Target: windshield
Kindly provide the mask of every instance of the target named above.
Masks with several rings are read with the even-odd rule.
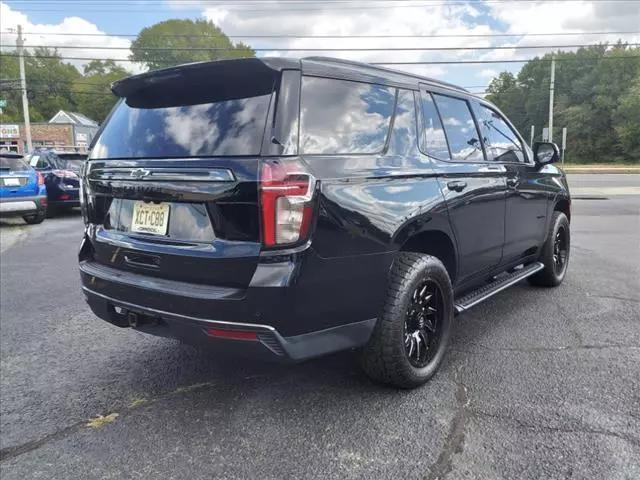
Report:
[[[271,94],[262,95],[183,106],[172,106],[156,108],[139,108],[131,107],[124,101],[118,105],[92,150],[90,158],[132,158],[258,155],[260,151]]]
[[[25,171],[30,169],[25,162],[21,158],[9,157],[0,157],[0,169],[4,170],[15,171]]]

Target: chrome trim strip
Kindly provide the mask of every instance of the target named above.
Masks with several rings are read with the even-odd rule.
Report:
[[[498,293],[526,278],[543,269],[544,265],[538,261],[536,266],[529,270],[524,274],[515,277],[505,283],[499,287],[482,296],[468,304],[464,304],[455,303],[454,307],[457,313],[461,313],[493,296]]]
[[[87,178],[91,181],[109,180],[114,181],[186,181],[209,182],[233,182],[237,179],[231,170],[226,168],[196,169],[185,169],[162,167],[153,168],[129,167],[111,167],[109,168],[92,168]]]
[[[97,296],[118,306],[124,307],[128,309],[144,312],[151,312],[156,315],[161,317],[170,318],[181,320],[185,320],[198,323],[203,323],[210,326],[218,326],[229,329],[244,329],[277,333],[276,329],[268,325],[258,324],[252,324],[236,322],[231,322],[207,319],[180,314],[173,313],[148,307],[145,307],[115,299],[106,295],[94,291],[82,285],[83,291],[88,294]]]
[[[264,250],[260,252],[260,257],[267,257],[284,256],[302,252],[308,249],[311,245],[311,240],[308,240],[307,242],[297,247],[287,249],[273,250]]]

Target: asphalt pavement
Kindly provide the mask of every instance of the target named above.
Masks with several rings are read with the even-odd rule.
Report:
[[[221,358],[173,341],[117,328],[93,317],[80,292],[76,255],[83,226],[78,213],[47,220],[36,227],[3,222],[0,226],[0,471],[1,479],[142,478],[444,478],[455,479],[532,478],[639,479],[640,471],[640,195],[600,189],[635,188],[638,177],[570,176],[572,187],[582,189],[573,204],[571,259],[566,281],[556,289],[534,288],[523,282],[456,318],[450,351],[440,372],[424,387],[406,392],[375,385],[362,374],[350,351],[291,367]]]

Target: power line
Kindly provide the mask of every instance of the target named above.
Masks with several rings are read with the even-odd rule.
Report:
[[[501,4],[511,0],[485,0],[481,3],[466,1],[452,1],[440,3],[389,5],[380,5],[374,6],[365,4],[356,6],[341,5],[339,10],[381,10],[403,8],[413,9],[418,8],[424,8],[474,5]],[[277,4],[273,3],[269,4],[272,8],[245,8],[239,3],[220,3],[208,5],[224,8],[229,11],[248,13],[255,13],[266,12],[270,13],[286,11],[293,12],[324,11],[335,7],[329,7],[333,2],[306,2],[300,5],[324,5],[320,7],[305,8],[283,8],[281,3]],[[127,7],[127,12],[147,12],[149,9],[135,10],[130,8],[131,2],[118,3],[112,2],[100,4],[94,3],[88,7],[95,6],[99,7],[106,6],[114,6],[114,9],[105,9],[85,8],[84,11],[90,12],[121,13],[123,5]],[[62,9],[30,8],[21,8],[20,11],[43,12],[58,12]],[[635,3],[636,0],[599,0],[605,3]],[[541,0],[519,0],[520,3],[540,3]],[[163,0],[156,2],[150,2],[145,5],[164,5]],[[195,7],[201,6],[202,2],[191,4]],[[584,0],[564,0],[568,2],[579,2]],[[55,2],[50,5],[61,5],[61,2]],[[49,3],[39,2],[48,7]],[[38,4],[35,2],[29,2],[29,5]]]
[[[550,45],[482,46],[460,47],[386,47],[322,48],[311,47],[295,48],[280,48],[276,47],[260,48],[246,47],[257,52],[269,52],[273,51],[286,52],[335,52],[368,51],[449,51],[498,50],[519,50],[542,49],[582,48],[599,47],[615,47],[615,44],[567,44],[563,45]],[[192,51],[215,52],[236,51],[237,47],[122,47],[100,46],[60,45],[29,45],[28,48],[65,49],[100,50],[158,51],[158,52],[177,51],[194,52]],[[639,46],[640,43],[623,43],[622,46]]]
[[[410,35],[404,34],[396,35],[392,34],[372,35],[305,35],[293,34],[271,35],[239,34],[235,35],[177,34],[163,34],[153,35],[152,38],[225,38],[294,39],[331,39],[382,38],[480,38],[536,36],[542,37],[547,36],[616,35],[633,35],[640,34],[640,31],[604,31],[600,32],[566,32],[544,33],[508,33],[486,34],[422,34]],[[139,34],[109,33],[83,33],[61,32],[56,33],[50,32],[25,32],[26,35],[67,36],[94,37],[103,37],[107,36],[116,37],[138,37]],[[9,30],[3,30],[0,34],[16,34]]]
[[[418,65],[471,64],[491,64],[514,63],[526,63],[535,60],[541,62],[550,62],[550,59],[541,58],[533,57],[535,58],[523,59],[493,60],[467,60],[441,61],[387,62],[365,62],[374,65]],[[146,62],[139,62],[126,58],[119,59],[115,58],[83,57],[48,55],[37,55],[33,58],[46,59],[55,59],[68,60],[89,61],[94,60],[120,62],[141,63]],[[620,57],[615,57],[597,56],[586,58],[556,58],[556,62],[573,61],[621,60],[640,58],[640,55],[628,55]],[[17,55],[12,53],[0,53],[0,56],[17,57]],[[168,61],[163,63],[172,64]],[[189,60],[185,59],[185,62]]]

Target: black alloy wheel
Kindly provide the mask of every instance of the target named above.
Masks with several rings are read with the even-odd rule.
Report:
[[[419,284],[412,294],[410,304],[407,311],[404,329],[404,344],[407,357],[412,366],[419,368],[425,367],[434,357],[441,336],[442,316],[442,295],[437,285],[432,281],[426,281]]]
[[[569,218],[562,212],[555,210],[551,219],[546,239],[540,250],[539,261],[545,266],[542,270],[527,278],[529,283],[536,286],[553,287],[560,285],[564,279],[567,272],[569,263],[571,237]]]
[[[563,274],[566,267],[568,254],[567,235],[565,227],[562,224],[558,229],[554,238],[553,253],[554,270],[555,274],[559,276]]]
[[[414,388],[425,383],[436,373],[444,358],[450,336],[453,317],[453,290],[447,269],[437,257],[415,252],[400,252],[393,264],[390,275],[385,303],[369,340],[360,353],[361,364],[366,373],[375,381],[402,388]]]

